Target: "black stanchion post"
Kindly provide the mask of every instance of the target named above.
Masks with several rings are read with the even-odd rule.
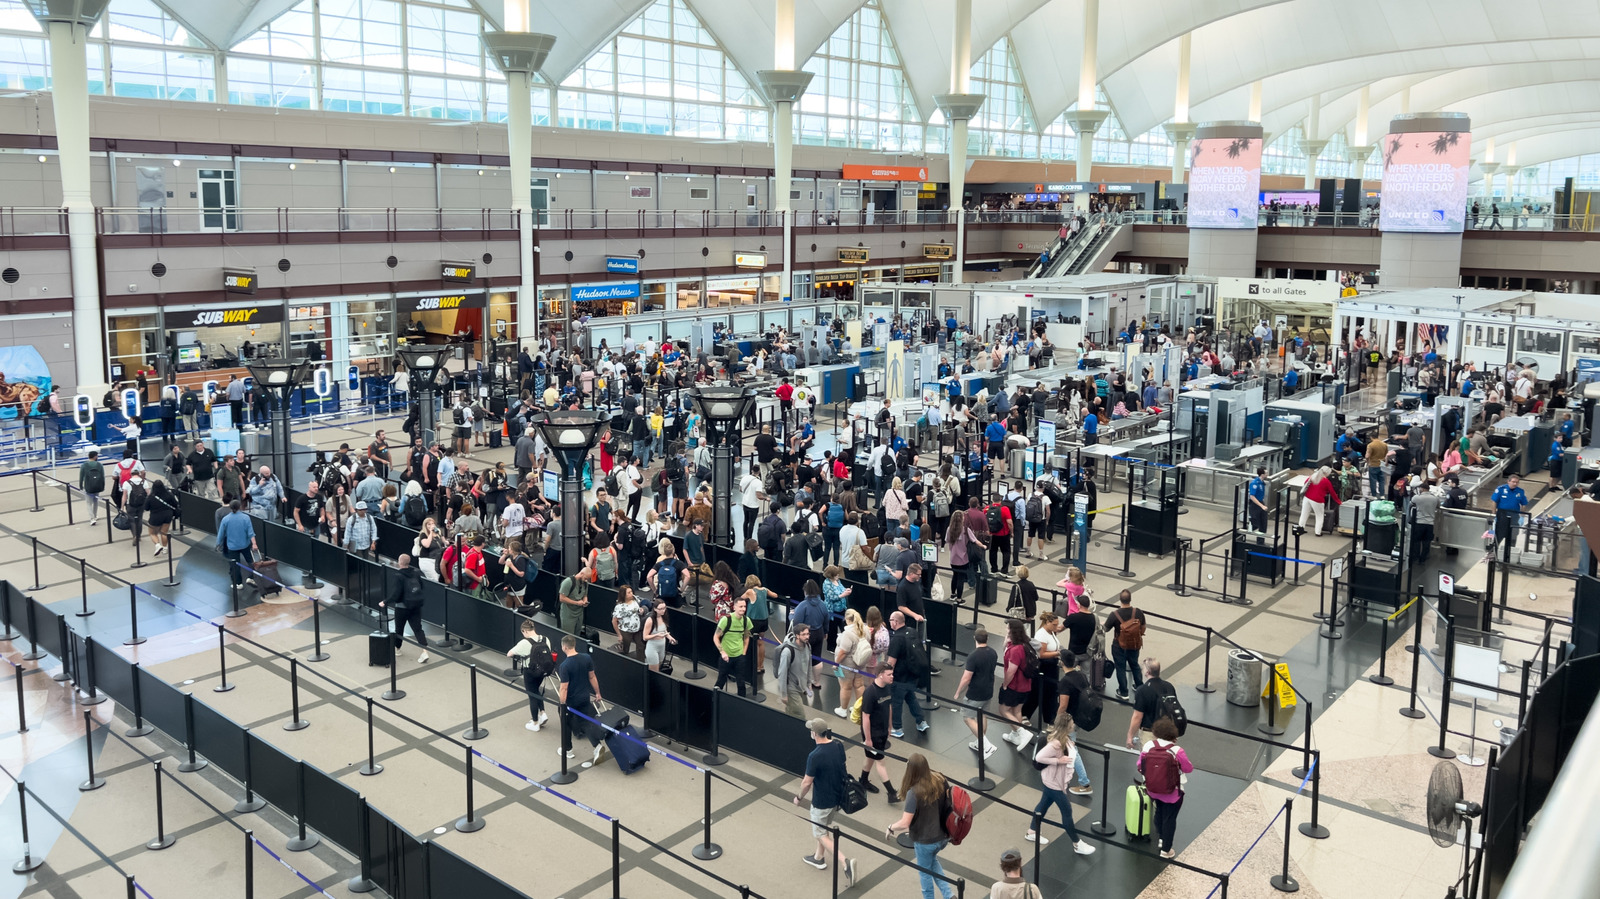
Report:
[[[359,873],[345,884],[348,892],[359,894],[371,892],[377,888],[372,878],[372,855],[371,812],[362,795],[357,797],[360,802],[359,822],[360,828],[360,840],[358,856]]]
[[[711,839],[712,816],[711,801],[711,774],[709,770],[702,769],[704,786],[703,821],[703,842],[693,848],[691,853],[694,858],[704,861],[713,860],[720,857],[723,853],[723,849]]]
[[[1422,629],[1422,595],[1419,587],[1415,603],[1413,639],[1411,650],[1413,654],[1411,681],[1409,692],[1409,705],[1398,711],[1402,716],[1413,719],[1422,719],[1426,714],[1417,708],[1417,695],[1421,649]]]
[[[146,736],[153,732],[153,726],[145,722],[142,716],[142,682],[140,677],[141,669],[140,663],[134,662],[131,667],[133,700],[134,727],[124,732],[124,736],[130,738],[138,738]]]
[[[1110,758],[1110,750],[1103,751],[1102,787],[1100,791],[1102,795],[1100,820],[1091,823],[1089,827],[1092,832],[1101,836],[1111,836],[1117,832],[1117,828],[1109,823],[1109,796],[1111,791],[1109,786],[1111,782],[1109,778]]]
[[[106,499],[107,508],[106,513],[106,542],[109,546],[114,540],[113,527],[113,523],[115,516],[115,505],[110,499]]]
[[[89,609],[88,605],[87,584],[87,564],[86,559],[80,558],[80,587],[81,609],[74,614],[78,617],[88,617],[94,614],[94,611]]]
[[[80,683],[78,690],[82,696],[77,701],[80,706],[92,706],[104,703],[108,698],[106,694],[99,694],[97,684],[97,676],[94,651],[95,645],[92,637],[86,637],[84,649],[84,667],[85,673],[84,680],[87,684],[87,689]]]
[[[226,645],[225,646],[226,631],[224,626],[217,624],[219,640],[219,668],[222,682],[212,690],[218,693],[224,693],[232,691],[236,685],[229,684],[227,678]]]
[[[1319,824],[1320,789],[1320,750],[1315,750],[1313,754],[1311,776],[1312,800],[1310,821],[1300,824],[1298,829],[1301,834],[1313,839],[1325,839],[1329,837],[1330,833],[1327,828]]]
[[[386,701],[396,701],[402,699],[406,696],[406,692],[398,688],[397,681],[397,661],[399,653],[397,648],[390,653],[389,668],[389,689],[379,697]],[[381,626],[386,635],[390,629],[386,621]]]
[[[135,536],[132,541],[135,556],[135,560],[129,567],[135,569],[147,566],[142,560],[142,540]],[[135,529],[140,526],[139,520],[135,519],[132,524]],[[131,529],[130,534],[135,533]],[[130,520],[134,517],[130,515]]]
[[[37,470],[30,473],[33,498],[33,507],[30,511],[36,513],[44,510],[39,500]],[[70,505],[70,498],[68,504]]]
[[[260,810],[266,806],[266,802],[255,794],[253,788],[253,744],[251,729],[247,727],[241,731],[242,747],[244,796],[234,807],[234,813],[252,813]]]
[[[30,646],[30,651],[19,657],[24,661],[36,661],[43,658],[47,655],[38,648],[37,642],[38,628],[35,603],[28,601],[25,605],[25,613],[27,628],[27,636]]]
[[[1368,678],[1371,683],[1382,686],[1388,686],[1393,684],[1394,680],[1386,675],[1387,654],[1389,645],[1389,616],[1381,618],[1381,632],[1379,658],[1379,669],[1378,673]]]
[[[19,725],[17,733],[26,733],[28,729],[26,722],[26,708],[23,679],[24,675],[24,667],[13,662],[16,689]]]
[[[187,760],[178,767],[179,773],[191,773],[204,769],[209,763],[205,760],[196,758],[193,698],[192,693],[184,692],[185,739],[187,754]]]
[[[129,639],[124,641],[124,645],[139,645],[146,642],[146,638],[141,637],[138,632],[137,589],[135,584],[129,583],[129,605],[131,629],[131,635]]]
[[[161,582],[163,586],[170,587],[180,586],[181,582],[175,575],[175,568],[174,555],[169,545],[166,552],[168,573],[166,581]]]
[[[620,819],[612,818],[612,899],[622,899],[620,888],[621,862],[620,855]]]
[[[1238,558],[1240,565],[1240,588],[1238,596],[1233,602],[1238,605],[1245,606],[1253,605],[1253,601],[1247,598],[1248,583],[1250,574],[1249,569],[1251,554],[1247,549]]]
[[[125,876],[126,886],[126,899],[137,899],[137,888],[134,875],[129,874]]]
[[[32,551],[33,584],[26,589],[33,591],[43,590],[45,587],[40,579],[39,568],[38,545],[38,538],[35,536],[30,538]]]
[[[1290,841],[1292,830],[1291,818],[1293,797],[1285,799],[1284,812],[1285,821],[1284,832],[1284,846],[1281,873],[1269,878],[1269,884],[1275,889],[1281,892],[1295,892],[1299,890],[1299,883],[1289,874],[1290,852]]]
[[[1454,673],[1454,642],[1455,624],[1453,618],[1446,616],[1446,639],[1442,694],[1443,698],[1439,704],[1439,737],[1437,745],[1428,747],[1429,754],[1437,758],[1445,759],[1454,758],[1456,754],[1445,747],[1450,707],[1450,698]]]
[[[1187,589],[1184,583],[1184,570],[1186,547],[1186,539],[1180,538],[1174,542],[1174,581],[1168,585],[1168,589],[1173,591],[1180,596],[1187,596]]]
[[[699,624],[703,619],[699,616],[698,581],[698,572],[693,585],[695,592],[695,601],[694,612],[690,620],[690,632],[691,640],[690,647],[691,669],[683,674],[686,680],[695,681],[706,678],[708,673],[701,670],[699,664],[698,651],[700,644]]]
[[[297,836],[286,844],[285,849],[291,852],[307,851],[319,844],[321,838],[307,832],[306,818],[307,806],[305,763],[302,761],[297,764],[297,805],[296,809],[297,829]]]
[[[996,783],[986,775],[983,742],[986,738],[985,715],[984,710],[980,707],[977,712],[977,726],[979,734],[978,770],[976,776],[967,781],[967,786],[971,789],[978,792],[988,792],[995,789]]]
[[[1118,572],[1119,576],[1126,578],[1132,578],[1136,576],[1131,567],[1131,544],[1128,533],[1128,505],[1124,505],[1122,510],[1120,526],[1123,555],[1123,565],[1122,570]],[[1130,485],[1129,498],[1131,503],[1132,487],[1132,478],[1130,477]]]
[[[485,825],[484,819],[475,815],[473,751],[470,747],[465,747],[466,800],[467,814],[455,822],[453,826],[456,831],[464,833],[472,833],[482,830]]]
[[[0,600],[0,627],[3,627],[3,633],[0,633],[0,643],[7,643],[11,642],[21,635],[13,627],[9,603]]]
[[[23,848],[23,857],[11,867],[15,874],[26,874],[36,870],[44,864],[44,858],[32,856],[27,815],[27,791],[24,780],[16,782],[19,801],[20,825]]]
[[[1208,625],[1205,629],[1205,652],[1203,669],[1204,673],[1202,684],[1196,687],[1196,691],[1208,694],[1214,692],[1215,688],[1209,684],[1210,661],[1210,654],[1213,631]]]
[[[308,662],[317,662],[326,661],[330,656],[324,651],[320,625],[320,609],[321,603],[316,597],[311,597],[309,601],[311,602],[313,611],[313,620],[314,640],[313,653],[306,658]]]
[[[291,690],[291,721],[283,727],[285,731],[298,731],[309,727],[309,722],[300,717],[300,706],[298,682],[298,658],[290,658]]]
[[[364,776],[373,776],[382,772],[385,767],[375,762],[374,733],[374,701],[370,696],[365,698],[367,707],[366,722],[368,753],[367,763],[359,769],[358,773]]]
[[[1228,579],[1231,571],[1231,550],[1225,550],[1224,555],[1224,564],[1222,568],[1223,581],[1222,582],[1222,594],[1219,601],[1226,604],[1231,602],[1229,595]]]
[[[87,764],[87,779],[78,786],[79,790],[85,792],[96,790],[106,785],[106,780],[102,777],[97,777],[94,765],[94,750],[92,736],[93,731],[92,712],[85,710],[84,714],[84,730]]]
[[[486,728],[481,727],[479,721],[478,678],[478,669],[476,664],[469,665],[470,695],[472,726],[462,734],[462,740],[473,741],[480,740],[488,736],[489,732]]]
[[[1279,678],[1275,666],[1268,662],[1267,676],[1269,681],[1268,700],[1268,723],[1258,725],[1258,730],[1270,736],[1282,735],[1285,731],[1277,722],[1277,714],[1279,707]]]
[[[559,707],[560,742],[559,751],[561,770],[550,777],[550,782],[557,785],[563,785],[575,782],[578,778],[577,773],[569,770],[568,757],[572,747],[571,713],[566,704],[562,703]]]
[[[700,757],[703,763],[714,766],[721,766],[728,762],[728,757],[720,752],[720,708],[724,694],[718,692],[712,694],[713,705],[712,714],[711,741],[712,749]]]
[[[232,584],[230,590],[230,610],[225,613],[225,617],[232,618],[236,618],[243,617],[246,613],[240,608],[240,594],[242,588],[240,584]],[[232,563],[238,566],[238,562]],[[239,567],[244,568],[241,564]]]
[[[1308,697],[1305,701],[1304,724],[1304,739],[1302,764],[1291,770],[1292,776],[1302,778],[1306,777],[1310,773],[1312,757],[1311,742],[1312,735],[1313,703]]]
[[[253,830],[247,829],[244,832],[244,873],[245,899],[254,899],[254,845],[255,841]]]
[[[164,826],[163,779],[162,762],[158,760],[154,762],[155,780],[155,797],[157,832],[156,838],[146,844],[146,848],[155,851],[163,850],[169,848],[176,843],[176,838],[167,834]]]
[[[74,645],[71,641],[71,633],[64,616],[57,616],[56,621],[58,632],[58,642],[62,649],[60,658],[61,668],[51,676],[54,681],[62,683],[72,680]]]

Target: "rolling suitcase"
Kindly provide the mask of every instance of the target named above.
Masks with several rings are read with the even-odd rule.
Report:
[[[607,732],[605,740],[606,746],[624,774],[632,774],[642,769],[648,761],[650,752],[643,742],[642,734],[630,726],[627,710],[612,706],[599,715],[599,720],[608,727],[615,729],[616,733]]]
[[[254,588],[259,598],[278,594],[282,590],[279,574],[277,561],[263,557],[250,567],[254,569],[248,581]]]
[[[1150,836],[1152,817],[1152,804],[1148,794],[1141,784],[1128,785],[1125,802],[1125,827],[1131,839],[1148,840]]]
[[[499,423],[491,422],[487,430],[489,448],[502,448],[503,433],[500,427],[494,426]]]
[[[389,667],[392,663],[395,650],[392,636],[384,631],[374,631],[369,634],[369,666],[380,667]]]

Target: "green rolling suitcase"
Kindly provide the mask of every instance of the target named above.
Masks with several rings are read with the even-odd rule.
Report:
[[[1127,788],[1125,803],[1125,827],[1131,839],[1146,840],[1150,838],[1152,819],[1152,802],[1144,787],[1134,783]]]

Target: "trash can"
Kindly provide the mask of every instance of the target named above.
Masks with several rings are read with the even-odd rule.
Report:
[[[1246,707],[1258,707],[1261,701],[1262,677],[1261,662],[1253,655],[1247,652],[1235,649],[1230,651],[1228,659],[1226,699],[1230,704]]]

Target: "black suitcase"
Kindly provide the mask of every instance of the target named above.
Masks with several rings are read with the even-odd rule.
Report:
[[[393,661],[395,649],[392,635],[382,631],[374,631],[369,634],[369,666],[382,667],[389,667]]]
[[[624,774],[631,774],[643,768],[648,761],[650,753],[638,731],[630,726],[627,710],[612,706],[600,715],[600,719],[607,727],[615,729],[616,733],[608,731],[605,741],[608,749]]]
[[[253,586],[258,596],[262,598],[280,593],[282,588],[279,582],[278,561],[263,557],[250,567],[253,569],[248,582]]]
[[[488,429],[488,443],[490,448],[502,448],[502,433],[496,422],[490,422]]]

